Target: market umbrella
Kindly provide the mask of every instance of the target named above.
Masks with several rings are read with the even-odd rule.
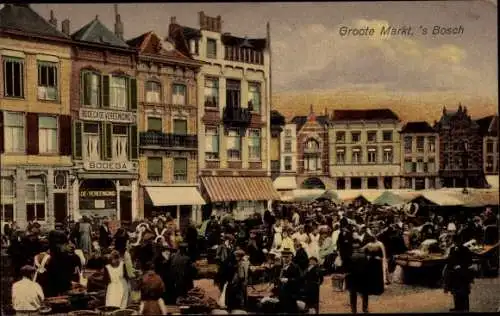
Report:
[[[336,203],[339,203],[341,200],[337,193],[333,190],[327,190],[320,196],[315,199],[318,200],[329,200]]]
[[[405,200],[401,197],[396,194],[389,191],[385,191],[377,198],[373,201],[374,206],[375,205],[387,205],[391,206],[400,205],[405,203]]]

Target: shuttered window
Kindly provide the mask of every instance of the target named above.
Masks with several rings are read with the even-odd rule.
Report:
[[[90,106],[95,107],[99,107],[101,104],[101,93],[102,79],[100,74],[90,71],[82,71],[81,76],[81,97],[82,105]]]

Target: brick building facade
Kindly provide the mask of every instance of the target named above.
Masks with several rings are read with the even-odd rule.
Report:
[[[137,109],[136,52],[123,41],[123,26],[117,12],[114,32],[110,31],[97,17],[93,20],[71,35],[74,42],[71,87],[71,113],[73,120],[73,145],[74,175],[72,183],[72,216],[76,219],[84,215],[110,218],[125,221],[131,221],[138,218],[138,144]]]
[[[468,187],[481,188],[486,186],[486,183],[483,170],[483,140],[480,134],[479,126],[476,121],[472,120],[465,107],[459,106],[457,112],[448,112],[444,106],[442,115],[439,121],[434,126],[439,135],[439,147],[440,155],[439,164],[441,183],[442,187],[454,187],[461,188]]]

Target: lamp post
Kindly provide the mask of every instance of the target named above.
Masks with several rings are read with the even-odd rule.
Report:
[[[464,186],[463,193],[466,194],[468,193],[468,152],[469,148],[468,143],[466,140],[463,144],[463,173],[465,182]]]

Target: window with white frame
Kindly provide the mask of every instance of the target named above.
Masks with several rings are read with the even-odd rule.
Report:
[[[148,181],[161,182],[163,179],[163,169],[162,158],[160,157],[147,157],[147,177]]]
[[[314,139],[310,139],[306,142],[305,147],[306,151],[309,152],[319,152],[320,150],[320,145],[318,141]]]
[[[373,163],[377,163],[377,148],[373,147],[369,147],[368,150],[368,163],[375,164]]]
[[[361,164],[362,160],[361,162],[362,157],[361,148],[357,147],[356,148],[352,148],[352,152],[351,161],[352,164]]]
[[[174,171],[173,169],[174,175],[174,182],[177,183],[183,183],[187,182],[187,167],[188,163],[186,158],[174,158]]]
[[[149,116],[151,117],[147,117],[147,131],[151,131],[162,132],[162,118],[160,117],[153,117]]]
[[[88,160],[94,161],[100,159],[100,150],[101,152],[100,146],[99,127],[99,123],[83,123],[83,139],[82,143],[83,147],[83,159]]]
[[[42,61],[38,61],[38,99],[43,100],[57,100],[58,96],[58,70],[57,63]]]
[[[293,152],[292,151],[292,141],[290,140],[286,140],[284,144],[284,152],[289,153]]]
[[[339,143],[345,143],[346,139],[346,133],[343,131],[337,131],[335,135],[336,135],[336,142]]]
[[[254,160],[260,160],[261,158],[261,130],[259,129],[251,129],[250,131],[249,129],[248,143],[249,159]]]
[[[112,154],[113,160],[120,161],[128,161],[128,143],[129,139],[128,134],[128,130],[127,126],[123,125],[112,125]]]
[[[304,157],[304,169],[307,171],[314,171],[321,170],[321,159],[319,154],[313,153],[315,154],[305,154]]]
[[[205,78],[204,97],[204,106],[207,107],[218,107],[219,99],[219,83],[218,78],[207,77]]]
[[[173,84],[172,93],[172,103],[175,105],[185,105],[186,103],[186,86],[183,84]]]
[[[413,140],[412,136],[405,136],[404,139],[404,149],[405,153],[410,153],[412,152],[412,148]]]
[[[27,182],[26,187],[26,203],[27,221],[45,221],[46,217],[46,185],[41,177],[30,177]]]
[[[25,114],[20,112],[4,112],[4,148],[5,152],[14,153],[21,153],[25,151]]]
[[[427,164],[427,166],[428,172],[432,172],[431,173],[436,171],[436,167],[435,160],[434,158],[429,158]]]
[[[288,171],[292,170],[292,157],[290,156],[285,156],[284,159],[284,170]]]
[[[232,108],[240,108],[241,106],[241,81],[237,80],[227,79],[226,82],[226,106]]]
[[[3,56],[3,69],[4,91],[4,96],[12,98],[24,98],[24,59]]]
[[[15,217],[14,211],[15,191],[14,180],[10,177],[2,177],[0,185],[0,195],[1,199],[0,202],[1,211],[0,216],[1,216],[0,220],[3,222],[13,221]]]
[[[227,138],[227,156],[228,160],[238,161],[241,160],[241,135],[239,130],[237,129],[230,129],[227,133],[226,140]]]
[[[119,77],[111,76],[110,79],[110,107],[117,109],[126,110],[128,105],[127,78],[123,77]]]
[[[418,136],[416,140],[416,148],[417,152],[424,152],[424,148],[425,138],[424,136]]]
[[[260,113],[261,109],[261,84],[257,82],[250,82],[248,85],[248,109],[254,112]]]
[[[219,138],[218,127],[211,127],[207,126],[206,128],[205,126],[205,155],[206,159],[211,160],[219,159]]]
[[[292,137],[292,130],[290,128],[286,128],[285,131],[285,137]]]
[[[428,137],[428,150],[430,153],[434,153],[436,150],[436,137],[432,136]]]
[[[416,172],[420,172],[418,173],[424,172],[424,160],[421,158],[417,159],[416,169],[417,168]]]
[[[149,103],[160,103],[161,101],[161,85],[159,82],[155,81],[147,81],[146,84],[146,102]]]
[[[353,143],[357,143],[361,141],[361,133],[358,131],[355,131],[351,132],[351,142]]]
[[[82,74],[82,104],[87,106],[98,107],[101,103],[101,75],[97,73],[89,71],[83,71]]]
[[[393,147],[384,147],[383,152],[383,162],[386,163],[393,163]]]
[[[345,164],[345,148],[341,147],[338,147],[336,150],[336,163],[339,164]]]
[[[45,153],[54,154],[58,152],[58,147],[57,124],[57,118],[53,116],[39,116],[38,119],[39,144],[39,153]]]
[[[190,46],[190,53],[194,55],[198,55],[199,53],[199,41],[195,39],[191,39],[189,42]]]
[[[393,140],[393,131],[383,131],[383,141],[385,142],[389,142]]]
[[[373,143],[377,141],[377,132],[375,131],[368,131],[367,134],[367,142]]]

